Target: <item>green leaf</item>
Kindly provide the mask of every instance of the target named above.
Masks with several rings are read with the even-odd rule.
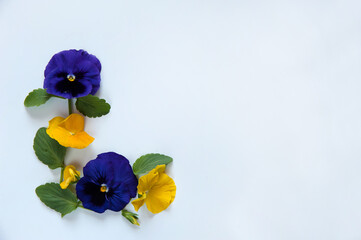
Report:
[[[50,208],[60,213],[61,213],[62,217],[67,214],[71,212],[77,208],[79,203],[74,193],[73,193],[68,189],[62,189],[58,183],[47,183],[47,184],[37,187],[35,191],[37,195],[44,204]]]
[[[170,157],[165,155],[159,154],[153,154],[155,153],[151,154],[144,155],[137,159],[133,165],[133,171],[135,175],[145,174],[146,173],[153,169],[158,165],[163,165],[163,164],[167,165],[174,160]]]
[[[55,169],[59,167],[63,167],[64,165],[64,161],[66,150],[66,148],[62,146],[55,140],[51,138],[50,137],[46,132],[46,128],[44,127],[38,130],[34,139],[34,143],[33,147],[36,155],[40,161],[47,165],[51,169]]]
[[[24,103],[24,104],[26,107],[39,106],[47,102],[52,95],[48,94],[45,89],[39,88],[40,89],[36,89],[29,93],[27,97],[25,98]]]
[[[75,104],[79,112],[88,117],[99,117],[105,115],[109,113],[111,107],[110,106],[105,100],[92,95],[88,95],[88,96],[78,98]]]

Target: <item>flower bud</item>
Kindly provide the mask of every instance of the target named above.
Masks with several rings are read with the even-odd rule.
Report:
[[[126,210],[122,210],[122,214],[127,220],[133,224],[140,226],[139,225],[139,224],[137,220],[138,219],[138,215],[136,213],[132,213],[132,212]]]
[[[73,183],[77,182],[80,178],[80,172],[76,170],[74,166],[72,165],[67,165],[63,171],[64,177],[64,181],[60,183],[60,186],[62,189],[66,189],[71,183]]]

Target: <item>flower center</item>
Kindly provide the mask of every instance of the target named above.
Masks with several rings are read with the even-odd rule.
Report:
[[[70,82],[73,82],[75,79],[75,75],[71,74],[69,74],[68,73],[67,78]]]
[[[100,191],[103,192],[108,192],[108,189],[106,184],[102,184],[100,188]]]

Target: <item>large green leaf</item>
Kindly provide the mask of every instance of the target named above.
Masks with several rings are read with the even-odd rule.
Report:
[[[99,117],[105,115],[109,113],[111,107],[110,106],[105,100],[92,95],[88,95],[88,96],[78,98],[75,104],[79,112],[88,117]]]
[[[35,151],[35,153],[39,160],[45,164],[51,169],[55,169],[59,167],[63,167],[64,165],[64,159],[66,152],[66,148],[62,146],[55,140],[49,137],[49,136],[46,132],[46,128],[44,127],[38,130],[34,139],[34,143],[33,147]]]
[[[40,89],[36,89],[29,93],[27,97],[26,97],[24,101],[24,105],[27,107],[38,106],[43,104],[47,102],[52,95],[48,94],[45,89],[39,88]]]
[[[153,169],[158,165],[163,165],[163,164],[167,165],[174,160],[170,157],[165,155],[152,153],[154,154],[150,154],[144,155],[137,159],[133,165],[133,171],[135,175],[145,174],[146,173]]]
[[[62,189],[58,183],[47,183],[47,184],[37,187],[35,191],[37,195],[44,204],[50,208],[53,209],[58,212],[61,213],[62,217],[67,214],[71,212],[77,208],[79,203],[74,193],[73,193],[68,189]]]

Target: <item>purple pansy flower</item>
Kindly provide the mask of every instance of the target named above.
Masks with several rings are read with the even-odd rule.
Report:
[[[76,98],[85,96],[91,94],[95,94],[99,88],[101,79],[100,78],[101,65],[99,60],[93,55],[89,54],[83,50],[68,50],[57,53],[53,56],[46,67],[44,74],[45,78],[44,83],[44,87],[48,93],[54,95],[66,98]]]
[[[80,179],[76,186],[76,192],[79,199],[85,208],[101,213],[108,209],[115,211],[120,211],[129,203],[130,199],[136,197],[138,180],[134,174],[128,160],[123,156],[113,152],[106,153],[98,154],[97,158],[87,163],[83,170],[84,177]]]

